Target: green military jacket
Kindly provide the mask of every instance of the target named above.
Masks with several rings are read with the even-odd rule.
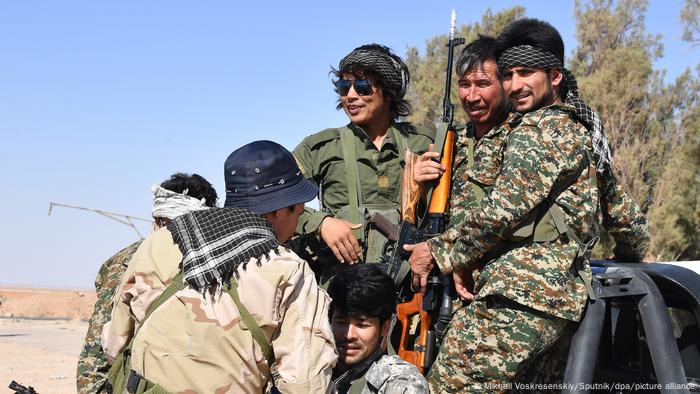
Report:
[[[95,286],[97,297],[86,335],[84,345],[79,357],[77,371],[77,390],[79,394],[88,393],[97,393],[106,392],[107,374],[110,365],[102,349],[101,335],[103,326],[110,320],[113,307],[112,300],[116,289],[120,283],[133,255],[144,240],[139,240],[115,254],[102,265],[95,280]]]
[[[327,129],[306,138],[294,149],[293,153],[303,174],[319,186],[322,210],[318,211],[307,208],[298,221],[297,234],[314,234],[325,216],[336,216],[342,208],[349,205],[349,198],[347,182],[347,169],[344,158],[340,132],[350,129],[354,146],[361,198],[360,205],[391,205],[398,208],[400,201],[400,190],[403,155],[402,146],[420,154],[426,151],[434,139],[435,131],[417,127],[407,122],[392,123],[381,148],[377,148],[361,127],[351,124],[343,127]]]
[[[475,285],[478,299],[494,294],[502,295],[519,303],[564,319],[578,320],[585,304],[586,289],[574,266],[579,245],[563,236],[549,242],[516,244],[511,237],[516,228],[549,198],[556,185],[573,175],[576,181],[551,199],[563,213],[566,223],[584,242],[593,239],[597,233],[596,224],[600,216],[595,169],[589,158],[592,151],[590,137],[586,129],[574,119],[574,108],[564,105],[554,105],[527,114],[517,123],[509,122],[487,133],[476,145],[474,151],[474,167],[465,171],[457,171],[451,212],[452,217],[447,231],[440,236],[429,240],[431,251],[441,270],[445,273],[484,266]],[[468,182],[478,184],[485,193],[485,197],[475,207],[473,187],[466,187]],[[590,268],[586,267],[585,275],[590,276]],[[467,141],[468,136],[462,136],[459,141]]]

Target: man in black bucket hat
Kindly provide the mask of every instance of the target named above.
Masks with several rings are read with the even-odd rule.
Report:
[[[225,208],[194,212],[177,218],[166,228],[150,235],[134,258],[135,270],[129,278],[119,302],[122,313],[114,313],[110,332],[105,333],[106,352],[113,354],[128,345],[130,358],[121,358],[121,383],[115,378],[115,390],[126,385],[130,392],[141,392],[154,388],[170,392],[264,392],[304,393],[329,391],[331,373],[337,358],[328,318],[329,298],[319,287],[307,263],[282,245],[293,233],[304,204],[315,197],[318,188],[302,175],[291,153],[272,141],[255,141],[233,152],[225,162],[226,197]],[[137,321],[129,327],[128,315],[136,316]],[[136,334],[131,342],[127,342],[137,328]]]
[[[269,141],[255,141],[233,152],[227,159],[224,166],[226,187],[226,195],[225,208],[240,208],[264,215],[277,231],[284,232],[285,240],[293,235],[299,215],[303,212],[305,202],[312,200],[318,192],[318,187],[303,176],[291,153],[279,144]],[[287,211],[279,209],[288,207]]]

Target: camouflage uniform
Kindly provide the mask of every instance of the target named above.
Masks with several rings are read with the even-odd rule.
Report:
[[[619,261],[642,262],[649,244],[650,237],[646,219],[638,205],[630,195],[625,192],[615,174],[606,166],[603,172],[598,172],[597,177],[602,215],[602,224],[615,241],[614,257]],[[547,384],[563,382],[568,357],[569,345],[577,327],[571,327],[552,347],[539,354],[520,369],[515,379],[515,383],[540,385],[547,388]],[[560,392],[557,390],[547,390],[543,389],[536,392]],[[512,393],[524,392],[513,387]]]
[[[347,212],[349,204],[346,163],[345,164],[340,134],[348,129],[352,132],[361,199],[359,205],[392,210],[398,222],[400,195],[400,184],[403,155],[402,149],[406,148],[419,153],[425,152],[434,139],[435,131],[415,127],[409,123],[391,123],[380,150],[376,147],[361,127],[351,123],[344,127],[327,129],[305,138],[295,149],[293,153],[301,170],[306,177],[319,185],[323,210],[316,211],[307,207],[298,222],[297,233],[309,236],[316,234],[323,219],[327,216],[337,216],[346,220],[350,219]],[[337,262],[331,254],[323,257],[323,284],[328,281]],[[329,266],[326,258],[333,262]],[[366,246],[361,245],[364,251]]]
[[[101,334],[103,326],[110,318],[112,311],[112,298],[134,254],[142,242],[140,240],[123,249],[103,263],[95,280],[95,286],[97,297],[86,335],[84,345],[78,361],[77,372],[77,392],[82,394],[106,392],[107,374],[109,364],[102,350]]]
[[[338,394],[382,394],[397,393],[414,394],[429,394],[428,384],[425,378],[414,365],[409,363],[395,355],[391,356],[384,354],[381,347],[376,347],[374,353],[341,373],[336,369],[333,376],[335,388]]]
[[[182,256],[169,231],[165,227],[148,237],[133,260],[132,269],[110,323],[104,330],[103,339],[106,351],[114,358],[129,339],[137,324],[141,324],[132,344],[131,369],[170,392],[233,393],[260,393],[267,381],[269,368],[261,349],[248,330],[241,329],[239,313],[228,293],[202,294],[187,286],[166,300],[143,322],[146,309],[163,291],[178,272]],[[290,251],[280,247],[279,252],[270,252],[270,258],[261,259],[261,264],[248,264],[246,269],[239,268],[238,294],[258,324],[272,339],[276,357],[277,387],[284,393],[327,392],[337,355],[327,316],[330,299],[318,286],[307,264]]]
[[[624,261],[637,262],[643,261],[650,242],[650,236],[646,219],[640,208],[631,196],[624,191],[620,182],[608,165],[602,174],[598,172],[598,180],[603,226],[615,240],[614,254],[616,258]]]
[[[623,189],[617,178],[607,166],[603,173],[598,172],[598,181],[601,207],[603,216],[603,225],[615,241],[614,257],[619,261],[640,262],[644,259],[649,243],[650,236],[646,219],[638,205]],[[547,384],[563,382],[567,361],[570,342],[575,332],[576,327],[572,327],[550,348],[539,354],[520,369],[516,377],[515,382],[523,384],[539,385],[547,388]],[[535,392],[559,392],[559,390],[550,390],[542,389]],[[515,393],[524,392],[523,390],[516,390],[514,386],[511,392]],[[532,393],[532,389],[526,392]]]
[[[579,321],[588,295],[574,264],[580,245],[563,235],[549,242],[533,242],[526,239],[516,240],[511,237],[517,226],[526,221],[547,199],[551,191],[562,184],[567,177],[573,177],[573,183],[553,198],[552,202],[563,214],[565,222],[578,237],[586,242],[597,236],[596,221],[599,215],[595,168],[589,157],[592,150],[590,136],[585,128],[573,120],[574,109],[565,105],[554,105],[524,115],[519,123],[510,123],[491,131],[477,143],[474,154],[475,166],[462,175],[462,181],[456,181],[451,224],[445,233],[428,241],[439,268],[445,274],[466,269],[479,269],[475,286],[476,299],[468,307],[457,310],[437,360],[430,372],[429,380],[432,392],[487,391],[503,391],[515,375],[522,362],[555,340],[570,321]],[[461,208],[470,204],[459,197],[473,192],[473,187],[465,187],[465,181],[478,184],[486,195],[477,207]],[[590,280],[590,268],[586,264],[582,275]],[[464,341],[470,342],[465,352]]]
[[[365,376],[367,383],[363,389],[361,394],[425,394],[429,393],[427,381],[418,371],[416,367],[397,356],[391,356],[385,355],[372,365]]]

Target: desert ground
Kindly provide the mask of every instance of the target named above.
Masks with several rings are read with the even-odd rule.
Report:
[[[75,383],[76,365],[94,302],[96,297],[94,292],[88,291],[21,288],[5,288],[0,288],[0,356],[0,393],[14,393],[8,387],[12,379],[26,386],[32,386],[39,394],[54,393],[76,393]]]

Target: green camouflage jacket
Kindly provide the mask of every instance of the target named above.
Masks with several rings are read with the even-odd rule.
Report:
[[[426,378],[420,374],[416,367],[397,356],[391,356],[385,355],[372,365],[365,376],[367,383],[360,394],[392,394],[396,393],[407,394],[429,394]]]
[[[477,144],[474,154],[475,167],[457,175],[463,178],[455,182],[451,223],[446,232],[429,241],[432,253],[443,273],[480,267],[487,263],[480,272],[475,287],[478,300],[494,293],[502,295],[519,303],[564,319],[578,320],[585,304],[586,290],[573,265],[578,249],[577,243],[561,236],[554,241],[539,243],[529,242],[517,244],[511,238],[513,231],[547,200],[555,185],[561,185],[567,176],[573,176],[576,180],[562,192],[552,198],[563,213],[567,224],[583,241],[589,241],[597,235],[595,223],[599,215],[595,168],[589,161],[591,146],[590,136],[584,127],[573,120],[574,114],[573,108],[565,105],[554,105],[524,115],[515,128],[503,126],[490,132]],[[464,200],[473,198],[473,188],[464,186],[467,179],[476,181],[487,194],[477,207]],[[586,275],[590,276],[590,268],[586,266]],[[505,123],[511,127],[516,123]]]
[[[121,280],[134,254],[143,241],[140,240],[123,249],[103,263],[95,280],[95,286],[97,297],[86,335],[84,345],[78,361],[77,372],[77,393],[84,394],[106,392],[105,386],[109,364],[102,350],[101,334],[104,324],[110,320],[113,305],[112,301],[115,291]]]
[[[603,226],[615,240],[614,257],[619,260],[633,262],[642,262],[650,242],[650,236],[646,219],[639,206],[630,195],[625,192],[620,182],[608,166],[603,173],[598,172],[598,182]]]
[[[489,191],[493,181],[501,171],[506,140],[510,131],[520,123],[521,114],[511,113],[501,125],[490,130],[481,138],[477,140],[474,135],[473,125],[469,122],[466,127],[459,132],[455,144],[451,196],[449,203],[450,223],[453,227],[462,222],[467,212],[478,207],[483,196],[478,190]],[[469,164],[470,146],[473,151],[473,164]]]

